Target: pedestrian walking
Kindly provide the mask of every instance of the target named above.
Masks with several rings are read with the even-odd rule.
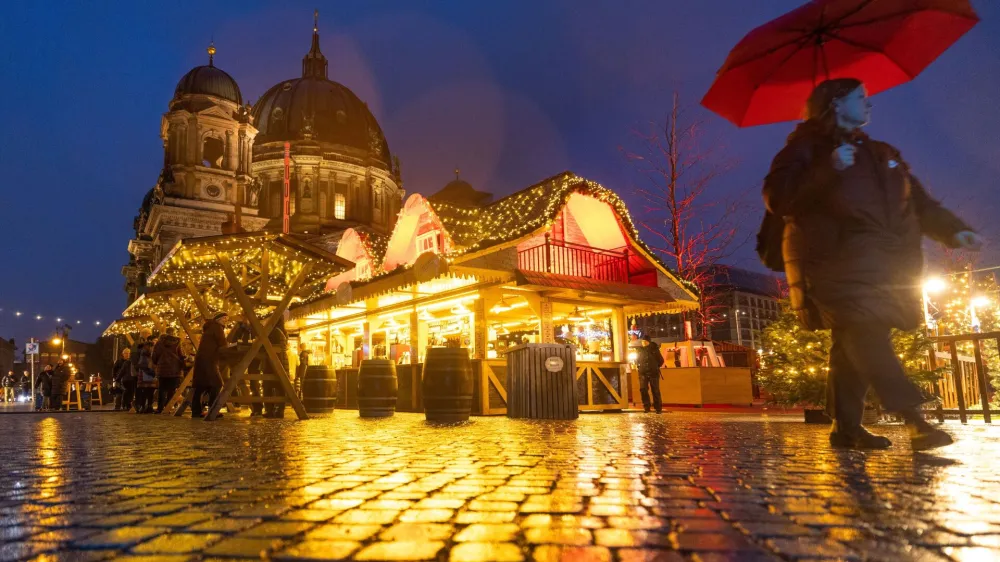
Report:
[[[657,343],[651,341],[650,335],[646,334],[641,338],[641,342],[636,352],[636,363],[639,375],[640,395],[644,410],[648,414],[653,407],[658,415],[662,412],[662,402],[660,388],[660,368],[663,363],[663,358]]]
[[[152,350],[152,360],[158,385],[158,402],[156,411],[157,415],[162,412],[166,404],[177,390],[183,373],[185,360],[180,347],[180,338],[176,337],[174,327],[167,327],[164,335],[158,339]]]
[[[923,267],[921,240],[924,234],[952,248],[978,250],[983,242],[970,227],[931,198],[894,146],[868,138],[860,129],[868,123],[871,106],[863,82],[847,78],[823,81],[813,91],[807,103],[807,119],[798,126],[774,160],[763,187],[763,197],[770,214],[784,219],[778,234],[793,307],[807,330],[832,329],[832,346],[828,378],[827,411],[835,421],[829,440],[834,447],[881,449],[891,446],[889,439],[869,433],[861,425],[866,393],[873,385],[884,408],[902,416],[910,430],[912,449],[919,450],[952,444],[952,437],[924,421],[920,408],[924,399],[918,387],[910,381],[894,352],[890,338],[890,329],[914,330],[922,324],[921,278]],[[777,243],[762,230],[762,238]]]
[[[196,353],[193,377],[193,391],[191,405],[193,418],[203,418],[204,414],[202,398],[207,396],[209,408],[215,402],[218,392],[221,388],[221,375],[219,366],[221,349],[227,346],[224,324],[228,315],[224,312],[219,312],[205,322],[203,326],[202,336]]]
[[[133,374],[135,378],[135,410],[137,414],[150,414],[154,412],[153,401],[153,396],[156,386],[156,379],[152,356],[152,350],[156,340],[153,336],[148,336],[145,340],[138,342],[131,358]]]
[[[70,391],[70,386],[72,379],[72,374],[68,365],[61,357],[51,373],[51,385],[50,410],[61,410]]]

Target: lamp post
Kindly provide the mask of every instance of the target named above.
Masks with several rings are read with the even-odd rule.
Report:
[[[925,280],[922,285],[922,295],[923,309],[926,328],[929,335],[932,328],[937,333],[937,323],[932,317],[930,313],[930,295],[939,293],[945,289],[947,285],[943,279],[936,277],[932,277]]]

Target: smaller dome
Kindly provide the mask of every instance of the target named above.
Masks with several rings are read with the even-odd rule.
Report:
[[[456,205],[470,207],[480,207],[491,202],[493,197],[492,193],[481,192],[474,189],[472,185],[459,177],[459,170],[457,168],[455,172],[456,177],[439,191],[427,198],[433,203],[450,203]]]
[[[242,105],[242,98],[240,90],[235,80],[225,72],[215,66],[210,61],[209,65],[195,67],[182,77],[178,83],[174,93],[174,100],[186,95],[197,94],[214,96]]]

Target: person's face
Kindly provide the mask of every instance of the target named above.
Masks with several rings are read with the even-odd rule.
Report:
[[[834,101],[834,108],[840,123],[860,127],[869,123],[872,105],[867,95],[867,91],[864,84],[842,98]]]
[[[127,349],[127,348],[122,351],[122,357],[127,360],[128,359],[130,358],[130,349]]]

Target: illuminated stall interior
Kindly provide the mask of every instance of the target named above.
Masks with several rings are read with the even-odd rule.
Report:
[[[502,385],[507,351],[523,343],[568,343],[576,347],[578,377],[587,377],[587,390],[592,390],[589,372],[608,389],[610,400],[619,405],[626,399],[627,383],[622,371],[627,360],[627,317],[655,313],[678,313],[698,306],[692,289],[678,280],[640,240],[623,203],[612,191],[567,172],[492,203],[468,202],[480,198],[451,192],[446,200],[414,194],[408,198],[380,257],[351,233],[345,233],[345,256],[365,263],[365,271],[346,272],[326,282],[327,292],[291,308],[289,328],[311,352],[310,361],[348,370],[358,368],[364,358],[389,358],[401,366],[422,364],[428,346],[468,347],[484,387]],[[499,408],[483,408],[484,413],[494,413]]]

